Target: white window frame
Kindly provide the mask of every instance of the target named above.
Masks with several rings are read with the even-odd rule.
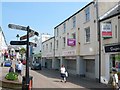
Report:
[[[86,22],[90,20],[90,7],[87,7],[85,10],[85,20]]]
[[[50,51],[52,51],[52,41],[50,44]]]
[[[90,27],[86,27],[88,28],[85,28],[85,43],[90,43]],[[89,31],[88,32],[88,30],[89,30]]]
[[[77,27],[76,26],[76,16],[75,16],[72,18],[73,22],[73,28]]]
[[[63,33],[67,32],[66,31],[66,23],[64,23],[63,26]]]
[[[66,39],[67,38],[63,37],[63,49],[65,47],[66,43]]]

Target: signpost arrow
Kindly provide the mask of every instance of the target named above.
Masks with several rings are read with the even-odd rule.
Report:
[[[10,44],[13,45],[26,45],[27,43],[27,41],[11,41]],[[38,45],[36,43],[30,42],[29,41],[29,45],[36,47]]]
[[[36,33],[38,36],[37,32],[31,31],[29,34],[29,38],[34,36]],[[27,39],[27,35],[23,35],[25,36],[21,36],[20,39],[21,40]]]
[[[9,24],[8,27],[12,29],[15,29],[27,31],[27,27],[22,26],[13,24]],[[32,33],[33,37],[35,35],[39,36],[39,33],[31,29],[29,29],[29,33]],[[31,37],[32,37],[32,36],[31,35]]]
[[[36,47],[38,45],[36,43],[30,42],[29,41],[29,45]]]
[[[11,41],[10,44],[13,45],[26,45],[28,43],[25,41]]]
[[[23,26],[11,24],[9,24],[8,27],[12,29],[17,29],[27,31],[27,28]]]

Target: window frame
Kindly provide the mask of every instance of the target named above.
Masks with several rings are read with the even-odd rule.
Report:
[[[90,19],[90,7],[87,7],[85,10],[85,22],[89,21]]]
[[[85,28],[85,43],[90,43],[90,27]],[[88,31],[89,30],[89,31]],[[87,31],[88,31],[88,32]]]

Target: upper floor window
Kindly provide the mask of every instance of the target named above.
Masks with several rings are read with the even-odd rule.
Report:
[[[90,42],[90,27],[86,28],[85,29],[85,41],[86,43]]]
[[[43,52],[44,50],[44,44],[43,46]]]
[[[56,47],[58,50],[58,39],[56,42]]]
[[[52,41],[50,44],[50,51],[52,51]]]
[[[63,37],[63,47],[65,47],[66,41],[65,37]]]
[[[118,35],[117,29],[117,25],[115,25],[115,38],[117,38],[117,33]]]
[[[85,21],[89,21],[90,19],[90,8],[89,7],[85,9]]]
[[[76,34],[74,32],[72,35],[73,40],[74,39],[76,39]]]
[[[76,17],[74,15],[73,20],[73,28],[77,27],[76,26]]]
[[[46,50],[48,50],[48,44],[46,44]]]
[[[64,29],[63,31],[65,34],[66,30],[66,23],[63,24],[63,29]]]
[[[59,34],[59,29],[57,27],[55,30],[55,36],[57,37]]]

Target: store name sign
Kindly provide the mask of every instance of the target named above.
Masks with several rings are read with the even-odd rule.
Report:
[[[116,44],[118,45],[105,46],[105,51],[106,53],[113,52],[120,52],[120,44]]]

